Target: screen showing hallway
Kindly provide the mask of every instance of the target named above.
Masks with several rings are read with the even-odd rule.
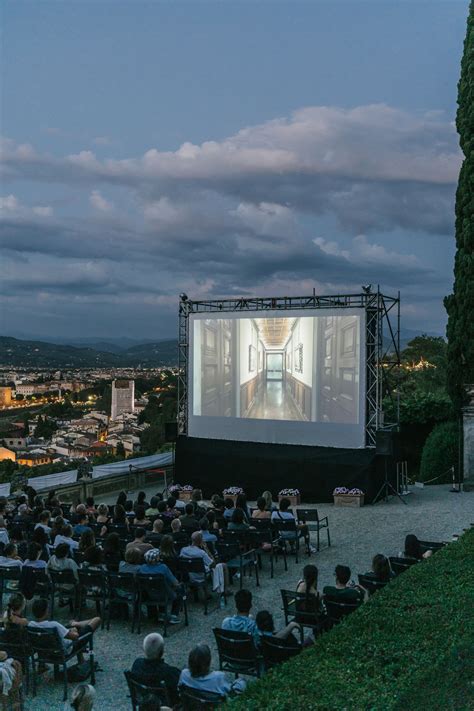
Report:
[[[360,315],[339,315],[259,318],[220,318],[196,319],[192,324],[192,415],[196,417],[223,418],[243,418],[256,420],[359,424],[361,416],[360,389],[361,339]]]

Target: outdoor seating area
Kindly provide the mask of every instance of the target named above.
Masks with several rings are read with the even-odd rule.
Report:
[[[8,536],[0,557],[0,589],[4,625],[0,633],[0,650],[21,664],[22,683],[11,692],[21,697],[24,708],[60,708],[78,681],[96,686],[96,694],[118,693],[104,688],[114,679],[122,691],[118,703],[99,705],[103,708],[150,708],[207,708],[237,694],[270,669],[304,651],[360,607],[412,565],[421,565],[450,540],[424,540],[412,534],[398,540],[398,550],[372,551],[363,568],[354,568],[350,547],[340,546],[343,518],[349,525],[351,511],[333,511],[340,518],[336,528],[333,515],[313,508],[292,512],[285,502],[250,507],[243,496],[231,505],[218,495],[207,501],[197,489],[191,502],[184,505],[172,496],[163,501],[160,494],[149,497],[144,491],[131,502],[123,492],[115,504],[96,504],[91,500],[72,507],[53,497],[0,502],[0,524]],[[141,645],[154,643],[161,651],[156,657],[145,655],[143,664],[157,667],[153,674],[137,671]],[[319,553],[313,543],[317,533],[307,525],[315,521],[327,530],[327,544],[321,540]],[[323,572],[325,555],[333,568],[332,580]],[[275,523],[274,518],[282,509],[289,518]],[[364,545],[378,547],[373,535]],[[434,528],[428,528],[425,536],[434,539]],[[169,668],[174,669],[173,684],[169,683]],[[167,664],[159,662],[166,651]]]

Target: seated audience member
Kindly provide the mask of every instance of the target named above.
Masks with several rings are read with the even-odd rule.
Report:
[[[104,541],[103,548],[104,562],[108,570],[116,572],[118,571],[119,565],[122,558],[120,543],[120,538],[118,534],[113,532],[107,535]]]
[[[135,518],[133,522],[133,526],[138,526],[142,528],[150,528],[151,522],[147,518],[145,514],[145,507],[140,506],[135,508]]]
[[[97,511],[98,511],[96,519],[96,523],[103,524],[101,525],[106,525],[110,520],[109,507],[105,504],[99,504]]]
[[[8,532],[6,528],[5,520],[3,515],[0,515],[0,543],[7,545],[10,541]]]
[[[183,530],[181,524],[181,519],[176,518],[171,521],[171,534],[175,544],[179,548],[185,545],[189,542],[189,533]]]
[[[71,621],[68,628],[56,621],[48,619],[49,611],[48,601],[44,598],[38,598],[33,601],[32,612],[35,619],[29,622],[28,627],[44,629],[56,629],[58,632],[63,642],[64,650],[69,654],[74,648],[74,642],[79,641],[83,636],[89,632],[94,633],[100,625],[101,621],[100,617],[95,617],[91,619],[82,621]],[[78,661],[83,663],[83,656],[82,653],[78,655]]]
[[[146,499],[146,493],[142,491],[140,491],[137,496],[137,498],[135,502],[134,503],[134,508],[136,512],[137,508],[141,506],[145,508],[145,510],[149,507],[149,503]]]
[[[59,534],[55,536],[53,544],[55,548],[61,543],[67,543],[71,551],[78,549],[79,543],[72,538],[73,533],[71,525],[65,525],[61,530]]]
[[[324,629],[325,620],[324,607],[320,596],[317,589],[318,581],[318,570],[316,566],[311,564],[305,566],[303,570],[303,578],[299,580],[296,588],[296,592],[305,595],[305,597],[296,601],[296,611],[304,614],[296,616],[296,622],[302,623],[312,622],[315,626],[313,630],[313,635],[318,631]]]
[[[176,574],[178,567],[178,556],[175,547],[173,539],[171,535],[164,535],[162,538],[160,548],[160,560],[170,569],[173,574]]]
[[[259,637],[271,637],[288,641],[298,644],[301,642],[301,626],[296,622],[291,622],[278,632],[276,633],[272,614],[268,610],[258,611],[255,621]]]
[[[231,519],[235,508],[233,499],[229,498],[224,499],[224,507],[223,518],[230,522]]]
[[[120,560],[118,573],[127,573],[136,574],[143,562],[143,558],[144,556],[141,550],[135,547],[127,547],[125,553],[125,560],[121,561]]]
[[[382,582],[387,582],[395,577],[395,573],[391,570],[390,563],[389,559],[385,555],[381,554],[377,554],[373,557],[372,564],[372,570],[365,574],[372,577],[376,580]]]
[[[252,607],[252,594],[249,590],[241,589],[235,593],[235,603],[237,612],[234,616],[227,617],[223,620],[222,629],[248,633],[252,636],[256,645],[259,645],[259,635],[255,620],[250,615],[250,611]]]
[[[16,592],[11,595],[7,604],[7,606],[3,615],[3,624],[5,629],[22,627],[26,627],[28,624],[28,619],[24,616],[26,605],[26,599],[22,593]]]
[[[359,586],[353,585],[349,585],[351,574],[351,569],[347,566],[341,565],[337,565],[335,569],[335,586],[325,586],[323,589],[324,596],[342,602],[362,602],[365,596],[365,591]]]
[[[61,514],[57,514],[59,515],[53,517],[51,524],[50,541],[54,543],[56,536],[61,535],[62,530],[68,523]]]
[[[277,510],[277,506],[273,503],[272,495],[270,491],[267,490],[262,493],[262,498],[265,499],[266,505],[266,510],[271,512],[275,510]]]
[[[205,573],[196,573],[192,572],[189,574],[191,582],[200,583],[204,582],[205,576],[216,564],[210,552],[204,544],[202,534],[198,531],[194,531],[191,537],[191,544],[183,547],[180,552],[180,558],[199,558],[203,560],[205,571]]]
[[[413,534],[408,534],[405,539],[405,543],[403,557],[419,560],[426,559],[432,555],[432,550],[428,550],[423,552],[417,536]]]
[[[145,536],[145,542],[151,544],[152,547],[159,547],[163,534],[164,523],[162,519],[156,518],[153,524],[152,532],[147,532]]]
[[[112,524],[118,526],[123,526],[128,532],[129,526],[129,521],[125,514],[125,510],[123,506],[118,503],[114,508],[114,512],[112,522]]]
[[[171,572],[169,568],[160,560],[160,551],[157,549],[151,549],[144,556],[145,562],[141,565],[137,571],[138,575],[142,574],[147,575],[160,575],[164,577],[172,601],[171,614],[168,621],[172,624],[177,624],[181,621],[178,616],[180,611],[182,599],[182,586]],[[150,599],[153,600],[153,591],[149,590],[147,593]]]
[[[173,519],[181,514],[183,512],[180,510],[178,510],[177,503],[177,499],[173,496],[169,496],[166,502],[167,506],[167,516],[168,516],[172,519]]]
[[[291,520],[296,522],[294,514],[289,509],[291,503],[288,498],[281,498],[279,510],[272,511],[271,518],[272,522],[284,521]],[[303,536],[309,553],[310,552],[315,552],[315,549],[310,544],[308,525],[304,524],[296,524],[297,532],[299,536]],[[291,531],[283,531],[281,534],[281,538],[289,541],[294,540],[294,533]]]
[[[217,535],[219,529],[219,525],[217,522],[216,517],[216,513],[213,509],[209,509],[206,514],[205,518],[207,519],[209,525],[208,527],[210,531]]]
[[[90,529],[83,532],[80,537],[78,549],[81,552],[83,552],[92,546],[95,546],[96,542],[95,535],[93,531]]]
[[[179,514],[183,514],[185,509],[186,503],[185,501],[180,499],[178,495],[175,501],[175,507]]]
[[[220,496],[216,494],[211,498],[212,510],[215,514],[217,518],[223,518],[225,508],[224,499]]]
[[[185,514],[180,517],[180,521],[182,529],[187,532],[191,533],[199,530],[199,522],[194,514],[194,506],[192,503],[188,503],[185,508]]]
[[[97,512],[95,505],[94,498],[91,496],[86,498],[86,502],[85,505],[86,509],[86,513],[89,515],[95,516]]]
[[[235,508],[230,521],[228,525],[228,530],[249,530],[249,525],[246,520],[244,511],[240,508]]]
[[[257,507],[252,514],[252,518],[257,519],[271,519],[271,511],[267,509],[267,502],[263,497],[259,497],[256,503]]]
[[[239,693],[243,691],[246,685],[245,680],[239,678],[232,682],[228,680],[224,672],[218,671],[210,671],[211,661],[211,654],[209,646],[205,644],[199,644],[191,650],[188,660],[188,668],[183,669],[180,676],[178,686],[183,685],[201,691],[212,692],[226,697],[232,693]]]
[[[51,515],[49,511],[42,511],[39,516],[38,522],[35,526],[35,530],[39,528],[43,529],[49,541],[52,528],[49,524]]]
[[[47,564],[45,561],[40,559],[42,551],[40,546],[36,542],[32,542],[28,545],[27,552],[27,558],[24,562],[23,568],[28,567],[38,569],[42,569],[46,570]]]
[[[143,645],[144,657],[139,657],[134,661],[131,671],[133,675],[138,682],[148,686],[157,686],[160,682],[164,682],[170,699],[171,705],[174,706],[179,703],[179,697],[177,689],[180,675],[180,670],[176,667],[170,665],[165,662],[163,657],[164,653],[164,641],[162,636],[157,633],[151,633],[144,638]]]
[[[150,501],[150,506],[146,509],[145,514],[148,517],[154,517],[158,515],[159,513],[157,506],[159,501],[157,497],[153,496]]]
[[[213,512],[209,512],[200,522],[200,530],[204,542],[212,551],[214,544],[218,541],[217,536],[213,533],[209,531],[210,525],[208,517]]]
[[[305,593],[305,594],[318,596],[317,583],[318,585],[318,568],[314,565],[306,565],[303,570],[303,578],[299,580],[297,584],[296,591],[298,593]]]
[[[126,549],[133,547],[139,549],[143,555],[149,550],[150,550],[154,547],[150,543],[145,541],[146,531],[144,528],[139,527],[135,529],[135,539],[127,544]]]
[[[85,683],[81,683],[76,686],[73,691],[71,697],[71,708],[75,711],[92,711],[96,700],[96,693],[95,689],[92,685]]]
[[[126,517],[129,522],[129,524],[132,524],[135,517],[135,512],[133,506],[133,501],[131,500],[127,500],[124,505],[125,513]]]
[[[87,514],[85,511],[77,514],[77,522],[74,528],[74,535],[78,536],[82,535],[85,531],[92,531],[89,524],[89,519]]]
[[[194,509],[196,517],[201,517],[205,515],[207,511],[208,507],[206,503],[203,499],[203,497],[201,489],[193,489],[191,496],[191,500],[194,505]]]
[[[126,492],[122,490],[119,494],[116,501],[116,505],[124,506],[126,501],[127,501],[127,496]]]
[[[95,545],[88,548],[84,551],[84,559],[82,563],[82,567],[91,570],[99,571],[103,571],[107,570],[104,560],[104,554],[103,549]]]
[[[55,549],[53,554],[48,562],[48,569],[57,571],[70,570],[73,572],[74,577],[78,582],[78,568],[77,563],[73,559],[69,557],[69,546],[65,543],[60,543]]]
[[[246,498],[245,494],[239,494],[236,498],[236,502],[235,507],[242,510],[244,513],[245,520],[248,521],[250,517]]]
[[[48,537],[44,529],[40,527],[34,530],[30,538],[30,542],[35,542],[40,546],[41,550],[40,558],[46,562],[49,560],[49,552]]]
[[[33,518],[27,503],[23,503],[18,506],[17,514],[14,517],[12,522],[20,524],[25,523],[33,523]]]
[[[18,554],[18,550],[16,544],[12,543],[8,543],[5,547],[2,555],[0,555],[0,567],[22,567],[23,562]]]

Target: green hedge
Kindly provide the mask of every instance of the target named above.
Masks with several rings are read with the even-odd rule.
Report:
[[[451,467],[455,466],[457,471],[459,452],[459,446],[460,428],[458,422],[454,421],[443,422],[436,425],[428,437],[423,448],[421,460],[419,477],[420,481],[425,481],[430,480],[436,477],[440,477],[432,484],[449,483],[452,481]]]
[[[232,709],[250,711],[258,709],[284,710],[305,709],[333,710],[407,711],[418,709],[474,709],[473,667],[474,649],[474,529],[467,532],[458,542],[450,544],[429,559],[411,568],[393,581],[337,627],[317,640],[316,644],[292,660],[272,670],[260,680],[250,684],[247,691],[229,704]]]

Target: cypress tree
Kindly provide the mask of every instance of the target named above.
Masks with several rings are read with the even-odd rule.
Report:
[[[464,159],[460,172],[456,197],[455,216],[456,250],[454,270],[454,293],[445,298],[445,305],[448,315],[447,335],[448,341],[448,354],[447,381],[448,391],[456,407],[460,407],[465,400],[464,385],[474,383],[474,0],[471,0],[462,60],[460,80],[458,84],[458,106],[456,123]]]

